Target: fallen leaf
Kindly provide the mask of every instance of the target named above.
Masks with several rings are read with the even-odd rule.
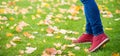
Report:
[[[70,51],[68,51],[68,56],[75,56],[75,54]]]
[[[57,50],[54,48],[49,48],[45,49],[45,52],[50,55],[53,55],[57,54]]]
[[[38,49],[35,47],[36,48],[30,47],[26,47],[25,53],[30,54],[34,52],[34,51]]]
[[[79,46],[75,46],[74,49],[76,50],[80,50],[80,47]]]
[[[58,55],[62,54],[62,50],[57,50],[57,54],[60,54]]]
[[[15,36],[12,40],[13,42],[17,42],[21,41],[21,38],[17,36]]]
[[[112,56],[120,56],[120,54],[118,53],[112,53]]]
[[[12,17],[10,17],[9,20],[12,21],[15,19]]]
[[[8,44],[7,42],[6,47],[7,49],[11,47],[11,44]]]
[[[113,28],[105,28],[105,30],[113,30]]]
[[[61,47],[62,44],[60,43],[54,43],[53,45],[57,48]]]
[[[14,35],[11,33],[6,33],[7,38],[8,37],[12,37]]]

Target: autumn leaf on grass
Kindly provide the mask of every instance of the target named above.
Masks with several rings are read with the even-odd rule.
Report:
[[[75,54],[70,51],[68,51],[68,56],[75,56]]]
[[[54,43],[53,45],[57,48],[61,47],[62,44],[60,43]]]
[[[66,47],[75,47],[77,45],[73,44],[68,44],[70,45],[66,45]]]
[[[5,10],[4,8],[0,8],[0,14],[4,14]]]
[[[86,48],[84,48],[84,50],[86,53],[90,53],[88,49]]]
[[[6,33],[7,38],[8,37],[11,37],[15,34],[10,33]]]
[[[113,28],[105,28],[105,30],[113,30]]]
[[[77,39],[74,37],[65,36],[64,38],[65,40],[69,40],[72,41]]]
[[[77,6],[73,4],[68,11],[70,13],[72,13],[70,14],[74,16],[80,12],[78,11],[82,8],[79,6]]]
[[[42,56],[49,55],[49,56],[52,55],[56,55],[57,54],[57,50],[54,48],[46,48],[44,52],[43,50]]]
[[[30,54],[34,52],[34,51],[38,49],[35,47],[36,48],[30,47],[26,47],[25,53]]]
[[[120,56],[120,54],[118,53],[112,53],[112,56]]]
[[[112,18],[113,16],[112,12],[108,11],[103,11],[103,15],[102,16],[106,18]]]
[[[49,26],[46,30],[47,33],[50,34],[54,32],[55,31],[51,28]]]
[[[26,26],[30,25],[23,21],[20,21],[16,27],[16,31],[19,32],[21,32],[25,26]]]
[[[118,14],[120,14],[120,10],[118,8],[115,12]]]
[[[17,36],[15,36],[12,40],[13,42],[17,42],[21,41],[21,38]]]
[[[34,39],[36,37],[31,34],[27,32],[24,32],[23,35],[31,39]]]
[[[8,20],[8,18],[4,16],[0,16],[0,20]],[[0,10],[1,10],[1,9],[0,8]]]
[[[11,47],[11,44],[7,43],[6,46],[7,49]]]
[[[19,13],[24,15],[25,14],[26,14],[30,11],[26,8],[21,8],[23,9],[19,10]]]
[[[14,48],[17,44],[11,40],[10,43]]]
[[[16,26],[16,31],[18,32],[20,32],[24,29],[22,27],[18,26]]]
[[[59,55],[63,53],[63,51],[61,50],[57,50],[57,54],[59,54]]]
[[[15,19],[12,17],[10,17],[9,20],[12,21]]]
[[[14,1],[9,1],[8,4],[10,6],[16,5],[16,2]]]
[[[80,50],[80,47],[79,46],[75,46],[74,49],[76,50]]]

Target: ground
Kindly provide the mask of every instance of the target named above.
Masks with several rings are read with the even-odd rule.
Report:
[[[70,56],[119,56],[120,50],[120,28],[119,30],[120,24],[120,1],[118,0],[96,0],[97,3],[100,11],[101,17],[102,22],[104,27],[103,27],[105,32],[108,36],[110,39],[110,41],[105,45],[97,51],[92,53],[87,53],[86,49],[90,47],[90,44],[75,44],[77,45],[72,44],[71,40],[78,38],[84,31],[85,33],[85,17],[83,11],[83,7],[82,3],[78,0],[0,0],[0,56],[41,56],[45,54],[42,52],[46,51],[47,48],[55,48],[56,50],[60,50],[61,54],[58,54],[57,52],[56,56],[65,56],[63,55]]]

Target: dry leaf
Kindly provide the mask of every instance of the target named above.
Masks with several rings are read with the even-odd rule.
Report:
[[[49,27],[49,28],[46,29],[46,32],[49,34],[53,33],[55,31],[53,29]]]
[[[111,28],[105,28],[105,30],[114,30]]]
[[[12,17],[10,17],[9,20],[13,21],[15,19]]]
[[[80,50],[80,47],[79,46],[75,46],[74,49],[76,50]]]
[[[53,55],[57,54],[57,50],[54,48],[49,48],[45,49],[45,52],[50,55]]]
[[[66,45],[66,47],[74,47],[76,45],[74,44],[69,44],[71,45]]]
[[[53,45],[57,48],[61,47],[62,44],[60,43],[54,43]]]
[[[6,48],[10,48],[11,46],[11,44],[6,44]]]
[[[70,51],[68,51],[68,56],[75,56],[75,54]]]
[[[6,33],[7,38],[8,37],[12,37],[14,35],[11,33]]]
[[[58,55],[62,54],[62,51],[61,50],[57,50],[57,54],[60,54]]]
[[[112,56],[120,56],[120,54],[118,53],[112,53]]]
[[[36,49],[37,51],[37,48],[30,47],[26,47],[25,53],[29,54],[33,53]]]
[[[21,41],[21,38],[17,36],[16,36],[11,40],[15,42]]]
[[[12,41],[10,41],[10,44],[15,47],[17,44]]]

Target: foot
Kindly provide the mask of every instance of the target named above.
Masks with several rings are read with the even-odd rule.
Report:
[[[93,38],[92,46],[89,48],[89,52],[93,52],[97,50],[98,49],[107,42],[109,41],[109,38],[103,33],[99,35],[94,37]]]
[[[88,34],[84,33],[85,34],[81,34],[83,35],[81,36],[76,40],[71,41],[74,43],[83,43],[88,42],[92,42],[93,36],[92,34]]]

